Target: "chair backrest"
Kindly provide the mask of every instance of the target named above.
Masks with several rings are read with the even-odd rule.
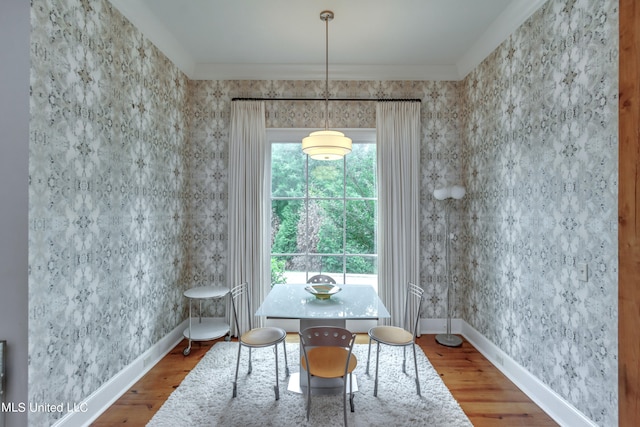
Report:
[[[404,328],[412,333],[415,340],[417,334],[421,309],[424,299],[424,290],[416,284],[409,282],[407,286],[407,290],[405,306],[404,321]]]
[[[352,347],[355,340],[356,334],[346,329],[338,327],[322,326],[310,327],[299,333],[301,342],[301,345],[308,347],[323,346],[331,346],[347,348]]]
[[[303,355],[305,360],[305,364],[309,364],[308,348],[317,347],[336,347],[343,348],[348,351],[345,361],[344,374],[345,379],[349,371],[349,367],[351,359],[353,347],[355,342],[356,334],[344,328],[327,326],[319,326],[317,327],[310,327],[299,333],[300,339],[300,346],[303,351]]]
[[[248,283],[244,282],[230,289],[231,304],[236,328],[236,333],[239,335],[246,331],[241,329],[241,324],[239,316],[246,316],[248,328],[246,330],[252,329],[251,302],[251,297],[250,290]],[[247,307],[242,307],[244,303]]]
[[[336,284],[336,281],[331,277],[327,275],[319,274],[320,275],[315,275],[309,278],[307,282],[307,283],[312,284],[325,283],[332,284]]]

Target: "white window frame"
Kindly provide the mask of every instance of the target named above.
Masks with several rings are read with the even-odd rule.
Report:
[[[265,230],[270,230],[271,225],[270,221],[271,217],[271,148],[273,143],[292,142],[301,142],[303,138],[308,136],[310,132],[318,129],[294,128],[268,128],[266,131],[266,140],[267,146],[266,150],[267,162],[265,177],[269,189],[268,196],[264,198],[264,206]],[[337,130],[344,133],[347,137],[351,138],[354,143],[376,143],[376,128],[354,128],[336,129],[332,128],[332,130]],[[364,321],[347,321],[347,327],[351,330],[357,332],[366,332],[371,327],[376,325],[377,321]],[[282,327],[291,332],[298,331],[298,321],[291,321],[280,319],[268,319],[266,324]],[[269,278],[271,273],[270,270],[270,260],[271,254],[270,239],[265,239],[264,243],[265,265],[264,277]],[[270,279],[263,282],[267,292],[270,288]]]

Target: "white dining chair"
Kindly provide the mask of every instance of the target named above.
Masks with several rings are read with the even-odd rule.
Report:
[[[352,354],[353,346],[357,335],[344,328],[324,326],[308,328],[299,333],[301,346],[303,354],[301,358],[301,367],[306,371],[307,379],[307,420],[309,420],[311,401],[312,377],[332,379],[337,378],[343,378],[343,403],[344,423],[347,427],[347,384],[352,384],[352,373],[357,364],[356,356]],[[354,412],[354,400],[353,387],[349,387],[349,399],[351,412]]]
[[[385,344],[390,346],[403,347],[403,358],[402,371],[406,374],[406,350],[408,346],[412,346],[414,359],[415,373],[415,379],[417,394],[421,395],[416,354],[415,343],[419,318],[424,296],[424,290],[420,287],[412,283],[408,283],[405,304],[405,312],[403,317],[404,327],[388,326],[377,326],[370,329],[368,333],[369,337],[368,355],[367,359],[366,374],[369,375],[369,370],[371,347],[372,341],[376,341],[377,346],[376,353],[376,365],[374,387],[374,396],[377,396],[378,386],[378,372],[380,344]]]
[[[283,343],[283,349],[285,361],[285,371],[287,378],[289,375],[289,369],[287,360],[286,345],[286,330],[275,327],[252,328],[252,315],[250,299],[250,288],[246,282],[235,287],[230,290],[231,300],[236,328],[238,335],[238,350],[235,375],[233,386],[233,397],[237,397],[237,382],[242,348],[247,347],[249,352],[248,365],[248,374],[252,373],[252,349],[257,348],[261,348],[273,346],[273,350],[275,355],[275,365],[276,383],[274,387],[275,396],[275,400],[279,400],[278,356],[277,347],[279,343]],[[246,315],[248,329],[242,332],[238,316],[239,310],[242,315]],[[246,302],[246,307],[241,307],[243,298]]]
[[[320,274],[312,276],[308,279],[307,283],[310,284],[336,284],[336,281],[331,276]]]

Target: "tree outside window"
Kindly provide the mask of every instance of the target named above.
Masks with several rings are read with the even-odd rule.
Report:
[[[377,288],[377,257],[376,236],[377,214],[376,165],[376,147],[374,143],[357,143],[353,143],[353,151],[342,160],[332,161],[320,161],[312,160],[302,153],[299,143],[275,142],[271,144],[271,283],[305,283],[310,276],[322,273],[333,277],[337,283],[370,284]]]

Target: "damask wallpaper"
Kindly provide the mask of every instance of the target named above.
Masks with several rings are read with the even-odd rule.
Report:
[[[29,395],[36,402],[78,402],[91,394],[186,318],[182,290],[191,286],[209,284],[227,285],[227,170],[230,103],[233,97],[323,97],[324,81],[190,81],[106,1],[34,0],[32,7],[29,282]],[[617,1],[549,1],[463,81],[330,81],[331,98],[422,98],[421,281],[428,295],[423,318],[444,318],[446,313],[443,208],[430,194],[448,179],[466,184],[467,196],[456,204],[454,252],[457,295],[456,313],[600,426],[617,424],[616,322],[617,114]],[[267,102],[267,127],[322,127],[324,122],[322,102]],[[331,102],[330,125],[337,128],[375,127],[375,102]],[[30,414],[30,425],[49,425],[58,414]],[[589,263],[589,282],[578,282],[574,265]],[[214,306],[210,309],[221,315],[224,307]]]
[[[188,270],[185,198],[186,190],[184,155],[188,125],[186,112],[188,83],[184,75],[106,1],[43,0],[33,2],[31,45],[30,201],[29,212],[29,400],[34,404],[80,403],[185,319],[181,290]],[[64,413],[40,411],[29,414],[30,425],[47,426]]]
[[[463,81],[464,110],[462,124],[465,143],[462,155],[469,196],[464,199],[465,218],[459,245],[468,268],[461,268],[461,317],[526,369],[602,427],[617,425],[617,183],[618,169],[617,118],[618,28],[617,1],[549,1]],[[576,270],[579,263],[588,264],[588,282],[580,281]]]
[[[192,236],[190,250],[192,281],[199,284],[213,283],[227,285],[225,272],[227,247],[226,216],[227,143],[231,99],[237,97],[323,98],[324,81],[190,81],[191,124],[188,169],[191,192],[188,205]],[[444,259],[442,255],[444,227],[443,210],[430,195],[434,187],[444,184],[444,179],[461,178],[459,126],[459,82],[330,81],[330,98],[391,99],[422,98],[422,182],[425,189],[422,194],[422,251],[421,278],[429,295],[423,316],[430,318],[445,318]],[[324,102],[298,102],[266,101],[266,124],[268,128],[324,128]],[[329,120],[331,128],[375,128],[375,102],[360,101],[336,102],[329,103]]]

